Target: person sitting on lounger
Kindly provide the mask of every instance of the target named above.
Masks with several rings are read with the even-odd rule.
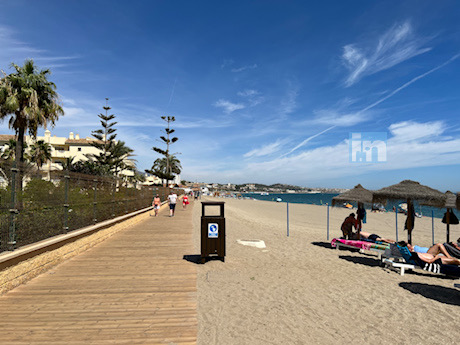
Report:
[[[357,220],[355,218],[355,214],[351,213],[344,221],[341,226],[341,229],[343,234],[343,238],[348,239],[353,239],[353,226],[356,230],[358,226]]]
[[[428,253],[420,253],[414,252],[411,248],[412,246],[409,247],[407,243],[405,241],[401,241],[397,243],[399,246],[408,248],[414,258],[415,259],[419,259],[425,263],[434,263],[450,265],[460,265],[460,259],[453,258],[451,257],[447,257],[443,255],[437,254],[436,255]]]
[[[360,234],[360,239],[365,239],[370,240],[374,242],[382,242],[391,243],[395,243],[395,240],[389,239],[384,238],[376,234],[371,234],[367,232],[361,231]]]

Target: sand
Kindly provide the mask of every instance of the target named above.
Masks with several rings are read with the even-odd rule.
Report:
[[[326,206],[290,204],[290,236],[286,237],[286,204],[262,201],[209,198],[225,202],[227,256],[225,262],[214,260],[198,266],[198,313],[199,319],[198,344],[252,344],[435,344],[459,344],[460,290],[453,287],[460,281],[420,271],[401,276],[397,273],[380,267],[376,254],[366,255],[346,250],[332,250],[326,240]],[[379,214],[368,212],[367,223],[362,229],[389,238],[395,238],[395,213]],[[417,219],[412,241],[416,244],[429,246],[431,242],[431,218]],[[344,209],[330,208],[330,239],[340,236],[340,224],[351,211]],[[195,201],[193,214],[195,252],[199,254],[201,204]],[[435,241],[445,242],[445,225],[435,218]],[[266,248],[241,245],[237,240],[264,240]],[[451,240],[460,237],[460,226],[451,226]],[[405,219],[399,215],[400,239],[407,239],[407,234],[401,230]]]

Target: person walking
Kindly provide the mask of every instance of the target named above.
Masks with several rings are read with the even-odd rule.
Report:
[[[159,211],[161,203],[161,200],[158,194],[154,197],[152,204],[154,208],[154,211],[155,217],[158,216]]]
[[[169,196],[168,197],[169,206],[170,210],[170,217],[172,217],[174,216],[175,208],[177,200],[177,195],[173,192],[175,191],[171,191]]]
[[[189,203],[188,196],[185,194],[182,201],[183,201],[183,209],[186,209],[186,207]]]

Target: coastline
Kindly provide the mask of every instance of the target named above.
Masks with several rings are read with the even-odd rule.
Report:
[[[351,251],[330,249],[326,237],[326,208],[314,205],[290,204],[290,236],[286,237],[286,205],[274,202],[215,198],[202,199],[225,201],[227,258],[224,263],[214,260],[198,266],[198,344],[365,344],[377,339],[380,344],[433,343],[456,344],[458,327],[455,316],[460,305],[460,294],[453,287],[455,280],[427,273],[408,273],[404,276],[380,267],[376,256],[359,254]],[[394,239],[394,213],[377,214],[368,212],[368,221],[363,230]],[[416,244],[431,245],[431,218],[417,219],[413,237]],[[340,224],[351,210],[333,207],[330,211],[330,239],[340,236]],[[199,253],[200,202],[195,204],[193,213],[195,251]],[[445,238],[445,225],[438,220],[435,224],[435,240],[442,243]],[[263,249],[237,244],[237,240],[263,240],[267,246]],[[452,239],[460,236],[460,227],[454,227],[451,234]],[[406,233],[400,230],[400,239],[406,239]],[[399,216],[400,228],[404,225],[403,217]]]

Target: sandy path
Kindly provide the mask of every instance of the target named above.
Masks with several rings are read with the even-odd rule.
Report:
[[[460,334],[458,327],[460,308],[460,290],[454,288],[455,280],[425,273],[409,273],[402,277],[396,273],[379,267],[377,257],[344,250],[338,251],[326,247],[326,207],[294,204],[290,205],[290,237],[286,237],[286,204],[260,201],[226,199],[227,256],[225,263],[214,261],[198,266],[198,311],[199,317],[198,344],[351,344],[434,344],[458,344]],[[364,230],[394,239],[394,214],[368,214],[368,222]],[[431,218],[417,219],[413,237],[415,243],[428,246],[431,242]],[[331,237],[340,235],[338,229],[349,210],[331,209],[330,227]],[[196,203],[193,216],[195,251],[199,253],[200,204]],[[263,239],[267,246],[266,250],[237,244],[236,239]],[[445,239],[445,226],[437,219],[436,224],[437,242]],[[460,237],[460,227],[454,227],[450,238]],[[400,239],[406,239],[407,235],[401,231]],[[403,217],[399,216],[399,225],[403,226]]]

